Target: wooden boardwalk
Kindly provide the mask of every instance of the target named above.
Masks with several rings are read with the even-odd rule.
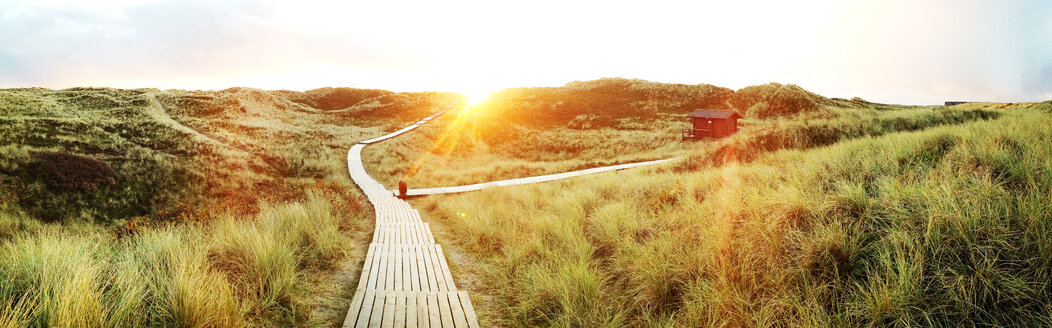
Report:
[[[360,142],[348,150],[348,166],[351,178],[363,191],[374,208],[376,215],[376,226],[355,294],[342,327],[432,327],[441,328],[480,327],[470,300],[466,292],[457,290],[441,246],[436,244],[428,223],[422,221],[418,211],[410,207],[408,203],[396,197],[381,184],[367,174],[361,161],[361,151],[366,145],[386,140],[412,130],[440,115],[453,106],[455,102],[438,112],[408,127],[381,137]]]
[[[443,187],[412,189],[407,189],[406,196],[416,196],[451,193],[457,193],[478,190],[491,187],[499,187],[526,184],[549,181],[614,170],[622,170],[630,168],[659,164],[675,160],[675,158],[643,162],[631,163],[609,166],[588,169],[547,175],[513,179],[501,180],[475,184],[450,187]]]

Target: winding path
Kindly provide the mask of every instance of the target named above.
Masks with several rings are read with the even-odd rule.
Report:
[[[418,211],[411,208],[407,202],[397,198],[381,184],[367,174],[361,160],[361,151],[366,145],[386,140],[412,130],[440,115],[457,103],[455,102],[428,117],[408,127],[381,137],[360,142],[349,149],[347,159],[350,176],[363,191],[374,207],[377,223],[356,291],[342,327],[440,327],[444,328],[479,327],[476,315],[466,292],[457,290],[441,247],[435,241],[428,224],[422,221]]]
[[[429,327],[444,328],[479,327],[477,317],[467,293],[457,289],[441,246],[436,244],[428,223],[423,222],[418,211],[368,175],[360,158],[365,146],[392,138],[415,129],[449,110],[455,102],[408,127],[380,137],[359,142],[349,149],[347,157],[348,168],[351,178],[363,191],[374,208],[376,215],[376,226],[355,293],[342,327]],[[407,195],[423,195],[472,191],[489,187],[515,185],[548,181],[601,172],[664,163],[675,159],[666,159],[646,162],[624,164],[549,175],[495,181],[464,186],[414,189],[408,190]]]

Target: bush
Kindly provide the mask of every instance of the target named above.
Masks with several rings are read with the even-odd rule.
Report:
[[[60,192],[89,192],[114,185],[117,176],[110,166],[100,160],[85,156],[61,152],[40,152],[35,155],[36,159],[28,169],[30,175],[40,179],[51,191]]]

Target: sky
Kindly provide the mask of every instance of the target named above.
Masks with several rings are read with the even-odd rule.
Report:
[[[236,86],[269,89],[305,90],[329,86],[387,89],[397,91],[448,91],[465,93],[474,101],[508,87],[559,86],[571,81],[611,77],[637,78],[661,82],[693,84],[706,83],[735,89],[769,82],[792,83],[826,96],[905,104],[936,104],[948,100],[1016,102],[1052,100],[1052,1],[902,0],[866,1],[845,0],[759,1],[375,1],[256,1],[0,0],[0,88],[92,86],[130,88],[223,89]]]

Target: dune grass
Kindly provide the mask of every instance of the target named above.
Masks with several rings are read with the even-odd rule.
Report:
[[[252,214],[260,194],[275,200],[292,200],[317,186],[319,180],[338,189],[356,190],[347,178],[344,157],[348,146],[419,118],[457,98],[457,94],[427,93],[393,93],[389,91],[330,88],[301,92],[233,88],[219,91],[197,91],[142,89],[76,88],[60,90],[34,89],[0,89],[0,190],[10,192],[2,201],[46,221],[91,221],[103,224],[140,216],[163,217],[162,213],[176,215],[188,208],[199,212],[222,209]],[[87,158],[81,162],[99,161],[116,174],[112,182],[99,188],[71,192],[48,183],[47,174],[35,169],[57,155]],[[53,171],[81,172],[70,164],[56,165]],[[73,176],[75,182],[85,178]]]
[[[449,232],[443,237],[473,259],[472,265],[456,268],[480,281],[473,290],[483,325],[504,326],[1042,326],[1050,325],[1050,299],[1052,196],[1052,116],[1036,110],[1011,109],[1000,118],[855,139],[815,148],[764,153],[747,163],[733,161],[696,169],[668,167],[604,174],[556,182],[421,199],[414,201]]]
[[[741,133],[722,140],[684,141],[680,139],[680,130],[691,127],[685,114],[657,113],[652,116],[629,117],[611,125],[582,128],[523,125],[497,119],[497,113],[482,114],[478,113],[492,108],[469,108],[448,115],[405,136],[379,144],[366,150],[363,156],[366,166],[379,181],[393,188],[404,174],[410,188],[452,186],[557,173],[603,166],[678,157],[687,158],[679,165],[683,169],[691,170],[720,164],[729,149],[735,149],[736,160],[747,161],[762,154],[781,149],[804,149],[832,144],[843,140],[995,118],[1002,114],[991,108],[962,108],[899,106],[884,105],[839,107],[828,105],[817,109],[784,116],[745,119],[740,122]],[[499,141],[487,136],[494,133],[495,129],[506,130],[515,136]]]
[[[312,325],[330,324],[335,318],[312,317],[312,276],[341,262],[352,241],[347,232],[365,230],[364,213],[337,214],[332,199],[310,193],[304,201],[284,204],[262,203],[260,213],[252,217],[223,216],[203,224],[176,224],[142,228],[133,234],[118,238],[106,231],[71,231],[61,226],[48,226],[22,230],[0,247],[0,309],[0,326],[153,327],[214,327]]]
[[[734,91],[709,85],[668,85],[637,80],[607,79],[572,83],[563,88],[509,89],[484,108],[455,111],[415,132],[366,150],[369,172],[392,187],[401,173],[412,170],[411,187],[456,185],[669,157],[684,157],[678,164],[542,184],[414,200],[427,213],[453,256],[470,262],[453,268],[470,291],[485,326],[850,326],[1049,325],[1049,253],[1050,145],[1048,105],[967,104],[948,108],[895,106],[817,96],[794,85],[770,84]],[[344,155],[348,145],[404,126],[451,102],[456,94],[329,88],[300,92],[235,88],[219,91],[77,89],[0,89],[0,326],[150,327],[335,326],[342,320],[371,228],[364,204],[347,177]],[[697,107],[738,108],[757,117],[743,120],[741,135],[719,141],[683,142],[677,139],[685,111]]]
[[[348,146],[426,115],[458,97],[447,93],[396,93],[380,90],[329,88],[300,92],[235,88],[217,91],[89,88],[54,89],[0,89],[0,327],[145,327],[334,326],[342,321],[369,237],[371,226],[364,200],[348,179],[344,157]]]

